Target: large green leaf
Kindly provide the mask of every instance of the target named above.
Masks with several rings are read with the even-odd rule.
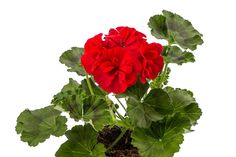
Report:
[[[82,65],[81,66],[81,62],[80,59],[84,52],[84,49],[83,48],[73,47],[72,46],[71,50],[65,51],[60,57],[60,61],[61,63],[66,65],[69,69],[67,70],[71,72],[76,72],[78,75],[85,76],[86,73]]]
[[[183,63],[194,62],[195,60],[194,55],[190,52],[186,51],[182,51],[179,47],[175,46],[171,46],[168,51],[167,53],[163,53],[164,58],[167,63],[175,63],[179,65],[182,65]]]
[[[161,115],[165,115],[172,114],[173,112],[174,106],[173,108],[172,102],[168,94],[164,90],[160,89],[152,89],[144,100],[144,104],[147,104],[151,106],[157,110]]]
[[[101,144],[97,144],[97,133],[90,124],[85,124],[85,126],[81,126],[81,125],[73,127],[72,130],[66,132],[66,135],[68,139],[64,144],[62,144],[58,151],[56,153],[56,157],[105,157],[105,149],[103,145]]]
[[[192,124],[196,123],[196,122],[200,117],[202,114],[201,109],[199,108],[197,103],[194,97],[193,98],[193,93],[190,91],[182,89],[174,89],[170,87],[167,87],[165,90],[167,91],[169,95],[172,100],[174,108],[174,113],[178,113],[189,118]]]
[[[161,121],[155,122],[152,123],[151,127],[146,129],[144,128],[135,128],[132,134],[132,144],[136,147],[138,148],[139,152],[142,157],[173,157],[174,153],[179,151],[180,147],[179,145],[183,142],[183,138],[184,128],[188,128],[190,123],[188,119],[178,114],[172,117],[168,117]]]
[[[190,22],[186,20],[182,17],[178,15],[165,10],[164,9],[163,14],[166,18],[166,25],[168,29],[168,33],[175,42],[185,49],[195,50],[197,47],[197,45],[201,45],[203,42],[202,38],[202,34],[201,34],[192,26],[191,22]]]
[[[128,112],[128,116],[129,116],[133,124],[134,124],[139,127],[147,128],[151,126],[152,121],[155,121],[163,119],[166,115],[172,114],[173,110],[173,106],[170,98],[166,92],[161,89],[152,89],[143,101],[141,101],[133,97],[129,98],[127,102],[128,108],[127,107]]]
[[[171,44],[175,43],[185,49],[195,50],[197,47],[197,45],[201,45],[203,43],[202,36],[192,25],[191,23],[180,16],[171,12],[164,10],[163,11],[163,15],[156,15],[150,18],[149,22],[148,24],[151,29],[151,31],[152,35],[156,37],[158,39],[164,39],[168,40]]]
[[[92,121],[92,123],[94,126],[96,130],[100,130],[104,128],[103,127],[112,123],[112,119],[109,111],[109,107],[106,101],[102,98],[98,96],[90,96],[84,100],[83,107],[83,114],[81,118],[85,121],[88,122]]]
[[[21,113],[17,119],[17,121],[16,130],[18,134],[21,134],[21,140],[28,143],[31,146],[36,146],[41,142],[43,142],[50,137],[50,135],[58,136],[62,136],[65,132],[67,128],[66,124],[67,120],[64,116],[60,116],[61,112],[57,110],[55,110],[53,106],[49,106],[44,108],[35,110],[32,111],[27,109]]]
[[[145,105],[139,101],[134,98],[129,98],[127,102],[127,105],[128,115],[130,118],[131,122],[137,126],[145,128],[149,127],[151,125],[152,121],[156,121],[162,119],[162,117],[155,109],[148,105]]]
[[[86,122],[91,122],[94,126],[95,129],[100,130],[106,125],[111,124],[112,121],[109,110],[109,107],[105,99],[106,98],[102,96],[98,96],[86,95],[86,90],[79,84],[74,80],[70,78],[70,82],[66,85],[65,85],[61,91],[61,92],[54,96],[54,98],[52,102],[58,108],[64,109],[62,110],[68,112],[69,112],[70,117],[76,120],[76,121],[83,120]],[[100,94],[103,95],[102,91]],[[98,89],[97,93],[100,90]]]

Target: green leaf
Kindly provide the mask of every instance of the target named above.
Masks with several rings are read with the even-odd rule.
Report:
[[[186,49],[194,50],[198,47],[196,46],[199,45],[203,44],[202,35],[192,26],[191,22],[190,22],[186,20],[182,17],[178,15],[168,11],[164,10],[163,13],[166,19],[166,24],[168,31],[169,36],[174,39],[175,42],[183,48]]]
[[[94,94],[97,95],[104,96],[108,94],[108,93],[103,90],[95,84],[93,80],[90,78],[89,77],[90,83],[91,84]],[[81,85],[86,94],[87,95],[91,95],[88,85],[86,79],[85,79],[81,81]]]
[[[149,87],[149,84],[147,83],[143,84],[139,81],[137,81],[136,84],[128,88],[125,92],[121,94],[117,94],[116,96],[117,98],[128,97],[133,97],[139,100],[141,100],[143,96],[144,96],[147,91]]]
[[[16,132],[21,135],[21,140],[28,143],[31,146],[36,146],[41,142],[43,142],[50,137],[50,135],[58,136],[62,136],[65,132],[67,129],[66,123],[67,121],[66,117],[62,116],[60,116],[61,112],[57,110],[55,110],[53,106],[49,106],[44,108],[35,110],[32,111],[27,109],[22,112],[17,119]]]
[[[90,124],[85,124],[85,126],[81,126],[81,125],[73,127],[72,130],[66,132],[66,135],[68,139],[64,144],[62,144],[58,151],[56,153],[56,157],[105,157],[105,151],[106,151],[103,145],[101,144],[97,144],[97,133]]]
[[[188,128],[189,126],[189,121],[187,118],[178,114],[172,117],[168,117],[161,121],[155,122],[152,123],[151,127],[147,129],[143,128],[135,128],[132,134],[132,144],[136,147],[138,148],[139,152],[142,157],[173,157],[174,153],[179,151],[180,147],[179,145],[183,142],[183,138],[184,128]]]
[[[78,95],[84,96],[84,97],[86,96],[82,89],[80,84],[76,81],[71,78],[69,79],[69,83],[64,86],[61,90],[60,92],[55,95],[54,95],[53,99],[51,103],[54,104],[58,104],[63,103],[64,99],[71,98],[71,96]]]
[[[121,120],[117,120],[117,121],[116,125],[123,128],[130,128],[130,129],[134,127],[132,126],[131,125],[131,121],[130,117],[126,117],[128,116],[124,117],[125,118]]]
[[[189,105],[184,108],[180,109],[182,110],[179,109],[181,114],[184,115],[189,118],[192,124],[195,125],[198,119],[201,117],[202,113],[202,112],[197,103],[193,103]]]
[[[199,108],[197,103],[194,97],[192,92],[184,89],[178,89],[180,88],[174,89],[170,87],[167,87],[165,90],[167,91],[173,103],[174,109],[174,113],[178,113],[182,115],[188,117],[192,124],[195,124],[198,119],[199,119],[202,114],[201,109]]]
[[[152,17],[149,20],[148,26],[151,28],[151,34],[158,39],[168,39],[169,37],[167,28],[166,23],[166,18],[162,15],[156,15]]]
[[[165,115],[172,114],[174,108],[173,107],[172,102],[168,94],[164,90],[160,89],[152,89],[144,100],[144,104],[147,104],[155,108],[161,115]]]
[[[83,107],[83,114],[81,118],[85,121],[87,122],[92,121],[92,125],[93,124],[95,129],[98,130],[102,130],[104,126],[111,124],[112,122],[111,116],[109,111],[109,107],[106,101],[102,98],[98,96],[90,96],[84,100]]]
[[[72,46],[71,50],[69,50],[65,52],[61,55],[60,60],[61,63],[66,65],[69,69],[67,70],[71,72],[76,72],[78,75],[85,76],[86,73],[82,65],[81,66],[81,62],[80,59],[84,52],[84,49],[83,48],[73,47]]]
[[[133,124],[134,124],[139,127],[147,128],[151,126],[152,121],[157,121],[162,119],[167,115],[172,114],[173,111],[173,107],[171,103],[171,100],[166,92],[161,89],[154,89],[150,91],[150,92],[143,101],[143,102],[131,97],[128,99],[127,104],[128,115],[130,118]]]
[[[197,46],[197,45],[201,45],[203,43],[202,36],[192,25],[191,23],[180,16],[171,12],[164,10],[163,11],[163,15],[156,15],[150,18],[149,22],[148,24],[151,29],[151,34],[158,39],[166,39],[171,44],[177,44],[184,49],[196,50]]]
[[[61,91],[64,92],[72,92],[78,89],[80,85],[78,82],[71,78],[69,79],[69,83],[63,87]]]
[[[54,98],[52,102],[58,108],[62,108],[63,110],[64,111],[69,112],[70,117],[74,119],[76,121],[83,120],[86,122],[92,123],[95,129],[100,130],[106,125],[109,125],[112,121],[109,110],[109,107],[104,97],[98,95],[96,96],[86,95],[86,89],[85,91],[82,84],[82,86],[72,79],[71,78],[69,84],[65,85],[61,91],[61,92],[54,96]],[[98,89],[96,90],[96,93],[101,90]],[[99,94],[103,94],[102,92]]]
[[[171,46],[168,52],[169,53],[163,54],[163,55],[165,59],[165,62],[170,63],[175,63],[179,65],[180,65],[184,64],[182,63],[195,62],[195,60],[194,55],[190,52],[186,51],[182,51],[179,47],[175,46]]]
[[[161,119],[162,118],[152,107],[145,105],[139,101],[134,98],[129,98],[127,102],[127,106],[128,113],[127,113],[130,118],[131,122],[137,126],[146,128],[150,126],[152,122],[152,121],[156,121]]]
[[[54,97],[51,103],[57,106],[55,107],[58,108],[62,110],[63,111],[68,111],[71,118],[76,119],[74,120],[79,121],[82,114],[82,108],[84,99],[87,97],[84,91],[79,83],[78,83],[74,80],[70,78],[69,83],[63,87],[61,91],[57,94]]]

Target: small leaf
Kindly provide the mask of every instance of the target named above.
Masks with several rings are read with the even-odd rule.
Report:
[[[82,65],[81,66],[81,62],[80,59],[84,52],[84,49],[83,48],[73,47],[72,46],[71,50],[69,50],[65,52],[61,55],[60,60],[61,63],[66,65],[69,69],[67,70],[71,72],[76,72],[78,75],[85,76],[86,73]]]
[[[58,151],[56,153],[56,157],[105,157],[105,151],[106,151],[103,145],[101,144],[97,144],[97,133],[90,124],[84,124],[86,125],[82,126],[81,125],[73,127],[72,130],[66,132],[66,135],[68,139],[64,144],[62,144]]]
[[[166,23],[166,18],[162,15],[156,15],[152,17],[149,20],[148,26],[151,28],[151,34],[158,39],[168,39],[169,37],[167,28]]]
[[[150,84],[150,86],[153,90],[155,88],[159,88],[162,83],[165,85],[167,85],[171,70],[168,66],[167,71],[165,75],[162,73],[159,74],[158,77],[156,77]],[[162,79],[163,76],[163,81]]]
[[[175,46],[171,46],[168,52],[169,53],[167,53],[163,55],[165,59],[166,62],[169,63],[175,63],[179,65],[180,65],[184,64],[182,63],[195,62],[195,60],[194,55],[190,52],[186,51],[182,51],[179,47]]]
[[[161,89],[154,89],[150,91],[150,92],[143,101],[143,102],[132,97],[128,99],[127,103],[128,107],[127,108],[128,112],[128,116],[129,116],[133,124],[134,124],[139,127],[147,128],[151,126],[152,121],[157,121],[162,119],[167,115],[172,114],[173,110],[173,108],[171,100],[167,93]]]
[[[21,140],[28,143],[31,146],[36,146],[41,142],[43,142],[50,137],[50,135],[58,136],[62,136],[65,132],[67,128],[66,124],[67,120],[64,116],[60,116],[61,112],[57,110],[55,110],[53,106],[49,106],[44,108],[31,111],[27,109],[21,113],[17,119],[17,121],[16,130],[18,134],[21,134]]]
[[[143,96],[144,96],[147,91],[149,87],[149,84],[147,83],[143,84],[139,81],[137,81],[136,84],[128,88],[125,92],[121,94],[117,94],[116,96],[117,98],[128,97],[133,97],[139,100],[141,100]]]
[[[69,83],[63,87],[61,91],[64,92],[69,92],[72,91],[70,92],[74,91],[79,88],[80,84],[76,81],[71,78],[69,79]]]
[[[168,117],[161,121],[155,122],[152,123],[151,127],[147,129],[141,128],[135,128],[132,134],[132,144],[136,147],[138,148],[139,152],[142,157],[173,157],[174,153],[179,151],[180,147],[179,145],[183,142],[183,138],[184,128],[188,128],[189,126],[189,121],[187,118],[183,117],[180,115],[176,115],[173,117]]]

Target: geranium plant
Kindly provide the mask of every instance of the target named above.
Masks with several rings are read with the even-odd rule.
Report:
[[[98,34],[87,40],[83,48],[74,47],[62,54],[60,58],[60,62],[68,67],[70,72],[76,72],[79,76],[84,78],[80,83],[74,79],[70,78],[68,83],[53,98],[51,105],[41,109],[33,110],[24,110],[17,119],[16,132],[21,135],[21,140],[28,143],[29,146],[36,146],[47,139],[51,136],[60,136],[65,135],[68,139],[65,143],[64,142],[54,156],[59,157],[103,157],[107,156],[114,157],[171,157],[180,150],[180,145],[184,139],[184,133],[192,131],[191,127],[196,124],[202,113],[194,97],[192,92],[186,89],[174,88],[167,85],[170,72],[168,65],[173,64],[183,65],[182,64],[195,61],[193,52],[197,47],[203,43],[202,36],[192,25],[190,22],[178,15],[164,10],[163,14],[152,16],[149,21],[148,25],[151,29],[151,34],[159,40],[166,40],[168,44],[164,45],[157,43],[148,43],[144,34],[133,28],[123,26],[110,29],[107,34]],[[71,129],[67,129],[67,121],[66,114],[61,115],[64,111],[68,116],[76,121],[82,121],[84,125],[76,125]]]

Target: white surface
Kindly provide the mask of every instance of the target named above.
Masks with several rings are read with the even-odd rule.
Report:
[[[150,16],[160,13],[164,9],[175,12],[190,20],[193,24],[204,36],[204,45],[200,47],[195,54],[197,60],[195,64],[187,64],[183,66],[173,66],[170,81],[170,85],[177,87],[186,88],[193,91],[203,111],[203,115],[200,120],[195,132],[186,135],[184,144],[181,145],[181,151],[174,156],[177,157],[235,157],[236,126],[235,79],[236,81],[235,70],[236,64],[235,59],[236,55],[235,48],[235,31],[236,27],[235,18],[236,13],[234,1],[224,0],[209,1],[205,0],[120,0],[116,1],[112,0],[83,0],[58,0],[54,1],[46,0],[0,0],[0,99],[0,128],[0,157],[7,157],[19,156],[30,157],[53,157],[60,144],[65,141],[65,137],[59,138],[51,138],[44,143],[34,148],[28,147],[26,143],[21,142],[14,130],[16,118],[21,111],[26,108],[34,109],[43,107],[49,104],[52,96],[60,90],[63,85],[67,83],[69,77],[78,77],[74,74],[68,73],[65,66],[60,64],[58,59],[62,52],[73,46],[83,46],[87,39],[100,32],[107,32],[109,28],[124,25],[134,27],[138,30],[148,35],[150,41],[156,41],[151,36],[148,28],[146,24]]]

